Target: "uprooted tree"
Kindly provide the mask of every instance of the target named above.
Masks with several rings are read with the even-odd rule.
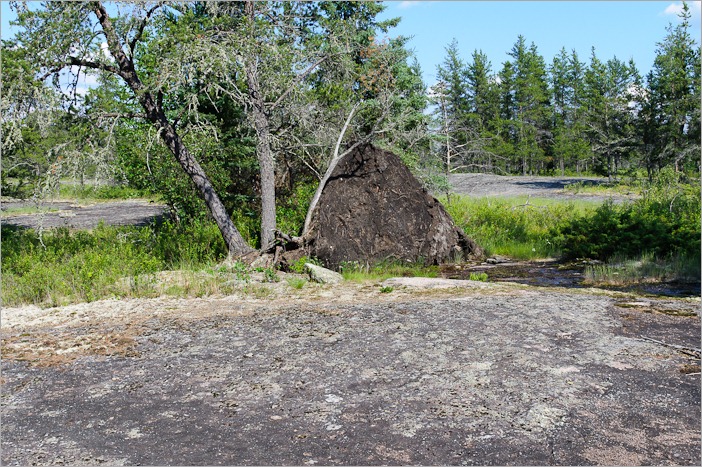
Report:
[[[347,262],[372,264],[388,260],[419,262],[438,264],[447,260],[483,256],[483,250],[456,225],[440,203],[424,188],[398,156],[369,144],[354,145],[341,156],[326,178],[317,204],[312,206],[308,214],[309,224],[301,237],[284,239],[287,246],[318,258],[328,267],[337,268]]]

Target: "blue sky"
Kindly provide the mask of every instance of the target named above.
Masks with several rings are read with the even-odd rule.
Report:
[[[464,61],[469,62],[475,49],[482,50],[491,62],[493,71],[498,71],[509,58],[507,54],[521,33],[529,44],[533,41],[548,64],[563,46],[568,51],[575,49],[582,61],[588,61],[593,45],[599,58],[605,60],[615,57],[625,61],[633,58],[642,76],[650,70],[655,56],[656,43],[662,41],[666,34],[666,27],[669,23],[678,24],[678,19],[675,13],[681,9],[682,2],[669,0],[665,1],[416,1],[397,1],[385,2],[388,7],[383,15],[388,18],[399,16],[403,19],[392,35],[414,36],[408,45],[415,52],[423,71],[425,83],[430,86],[436,82],[436,68],[444,59],[446,46],[455,38]],[[691,34],[700,42],[700,2],[688,2],[693,16]]]
[[[605,60],[616,56],[624,61],[632,57],[643,76],[650,70],[655,56],[656,43],[664,38],[668,23],[677,24],[676,12],[680,9],[681,1],[661,1],[389,1],[383,16],[387,18],[400,16],[402,20],[399,26],[392,31],[392,35],[413,36],[408,46],[414,50],[422,68],[426,85],[433,85],[436,80],[436,66],[443,61],[446,46],[456,37],[463,61],[470,61],[473,50],[480,49],[489,57],[494,71],[499,71],[519,34],[524,35],[529,45],[533,41],[548,64],[563,46],[569,51],[575,49],[583,62],[589,59],[591,47],[595,47],[598,57]],[[9,38],[14,32],[8,21],[14,17],[7,2],[2,1],[1,20],[2,38]],[[700,1],[689,2],[693,16],[692,36],[700,40]]]

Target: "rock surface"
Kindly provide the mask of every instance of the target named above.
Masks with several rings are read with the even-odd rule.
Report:
[[[334,271],[332,271],[323,267],[315,265],[311,263],[305,263],[304,267],[308,274],[311,280],[318,283],[327,284],[335,284],[343,281],[344,280],[342,275]]]
[[[1,464],[7,465],[332,465],[700,465],[700,387],[699,362],[667,347],[638,339],[643,335],[671,344],[699,347],[699,301],[645,299],[653,304],[644,311],[616,306],[622,298],[504,285],[498,290],[463,288],[424,290],[404,288],[383,294],[376,285],[345,282],[331,288],[313,283],[298,291],[280,284],[281,296],[272,300],[230,295],[222,298],[109,300],[44,310],[34,307],[3,309]],[[684,306],[691,316],[663,314],[670,306]]]

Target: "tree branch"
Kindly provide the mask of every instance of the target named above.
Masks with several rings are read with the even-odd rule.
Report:
[[[145,16],[142,20],[138,27],[135,35],[129,43],[130,56],[133,57],[134,55],[134,50],[137,43],[141,38],[144,30],[151,16],[155,11],[163,6],[163,2],[159,2],[148,11],[147,11]]]
[[[71,56],[68,61],[67,65],[83,67],[92,69],[101,70],[111,73],[115,74],[119,74],[120,70],[116,67],[111,65],[78,58]]]
[[[319,184],[315,194],[308,209],[303,229],[302,236],[304,237],[308,232],[314,210],[321,196],[324,187],[341,157],[345,155],[349,152],[348,150],[341,156],[338,155],[340,145],[354,114],[359,104],[356,104],[351,110],[340,133],[337,141],[332,159],[322,179]],[[352,146],[354,149],[357,145]]]
[[[274,110],[293,89],[293,88],[321,63],[329,57],[325,55],[311,65],[303,72],[295,77],[293,81],[283,94],[272,104],[269,110]]]

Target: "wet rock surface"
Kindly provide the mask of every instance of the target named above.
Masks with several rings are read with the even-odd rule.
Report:
[[[699,300],[647,300],[659,313],[640,311],[638,298],[497,284],[494,289],[460,288],[415,290],[400,286],[392,294],[373,295],[361,286],[318,286],[322,294],[315,299],[243,300],[238,296],[216,299],[107,301],[46,310],[30,308],[4,310],[2,378],[2,463],[6,465],[94,464],[155,465],[296,464],[393,464],[565,464],[700,464],[700,377],[680,368],[700,363],[672,349],[639,339],[642,334],[671,343],[699,346]],[[44,355],[57,351],[49,336],[75,345],[61,347],[62,356],[76,351],[80,357],[42,366]],[[104,352],[98,341],[81,341],[93,335],[128,346],[129,352]],[[660,312],[671,309],[686,311],[675,315]]]

